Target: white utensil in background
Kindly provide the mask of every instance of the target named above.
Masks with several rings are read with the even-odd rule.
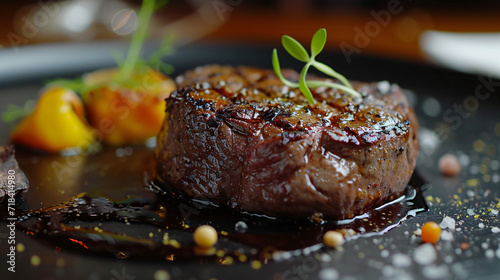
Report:
[[[458,33],[435,31],[425,31],[420,38],[420,46],[423,51],[429,58],[437,63],[456,70],[469,73],[486,75],[500,78],[500,33]]]

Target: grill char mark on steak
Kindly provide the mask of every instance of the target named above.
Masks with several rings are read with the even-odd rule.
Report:
[[[226,204],[240,211],[290,217],[306,217],[318,212],[331,219],[351,218],[402,194],[413,172],[418,146],[416,135],[418,128],[416,118],[404,95],[399,87],[393,85],[388,93],[379,92],[375,83],[353,83],[354,87],[365,95],[362,99],[353,100],[350,96],[333,89],[318,88],[312,92],[317,103],[310,106],[298,90],[286,87],[269,71],[252,68],[210,65],[193,69],[177,79],[180,89],[172,93],[167,100],[166,116],[163,127],[159,135],[156,151],[158,175],[167,183],[190,196],[207,198],[221,204]],[[287,70],[284,75],[291,80],[297,79],[298,74]]]

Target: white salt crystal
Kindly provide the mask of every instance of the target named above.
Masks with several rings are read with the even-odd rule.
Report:
[[[499,211],[495,209],[492,209],[489,213],[490,216],[494,216],[493,217],[498,215]]]
[[[485,251],[485,256],[488,258],[493,258],[495,256],[495,252],[491,249],[489,249]]]
[[[449,231],[445,231],[441,232],[440,238],[445,241],[450,241],[454,240],[453,233]]]
[[[407,267],[411,265],[411,260],[409,256],[401,253],[397,253],[392,256],[392,261],[394,266],[397,267]]]
[[[332,268],[323,268],[319,273],[319,278],[323,280],[334,280],[338,279],[339,275],[336,269]]]
[[[389,93],[391,86],[391,84],[387,81],[381,81],[377,83],[377,89],[381,92],[379,93],[385,94]]]
[[[434,262],[436,258],[436,252],[433,245],[429,243],[425,243],[416,248],[413,254],[413,257],[415,261],[421,265],[428,265]]]
[[[422,273],[424,276],[430,279],[442,279],[448,276],[448,269],[446,265],[442,265],[438,266],[434,265],[430,265],[423,268]]]
[[[389,254],[388,250],[382,250],[381,253],[381,257],[385,258],[389,256]]]
[[[467,214],[470,216],[474,216],[475,214],[475,213],[474,209],[469,209],[471,208],[467,209]]]
[[[444,229],[448,228],[452,230],[455,230],[455,220],[452,218],[448,216],[445,216],[442,221],[439,225],[442,229]]]

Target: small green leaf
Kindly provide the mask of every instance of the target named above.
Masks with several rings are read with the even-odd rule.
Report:
[[[322,63],[316,61],[315,58],[323,49],[325,45],[327,33],[323,27],[315,33],[311,41],[311,57],[301,44],[291,37],[286,35],[282,36],[282,43],[288,53],[298,60],[306,63],[300,74],[299,83],[293,83],[285,79],[282,75],[276,49],[273,50],[272,61],[274,71],[281,81],[286,85],[290,87],[299,87],[300,90],[309,103],[314,104],[315,102],[310,88],[325,87],[335,88],[350,94],[354,98],[362,98],[362,95],[355,90],[347,79],[342,75],[335,71],[330,67]],[[340,81],[342,84],[325,81],[318,81],[314,80],[310,81],[306,81],[307,72],[311,65],[320,71]]]
[[[280,80],[286,85],[290,87],[295,87],[295,89],[298,85],[289,81],[284,78],[281,72],[280,65],[276,49],[273,49],[272,58],[272,63],[274,71]]]
[[[327,33],[325,28],[320,28],[314,35],[311,42],[311,53],[312,57],[314,57],[318,55],[323,49],[326,42]]]
[[[342,75],[335,71],[330,67],[327,65],[320,62],[315,61],[312,65],[317,69],[325,74],[337,79],[343,84],[348,87],[351,88],[353,88],[349,81]]]
[[[286,49],[288,53],[298,60],[304,62],[308,62],[310,58],[307,52],[303,46],[297,41],[291,37],[286,35],[285,34],[282,38],[282,43],[285,49]]]
[[[315,102],[311,92],[306,83],[306,74],[310,66],[310,63],[307,63],[302,70],[300,74],[299,83],[299,88],[303,94],[310,104],[314,104]]]

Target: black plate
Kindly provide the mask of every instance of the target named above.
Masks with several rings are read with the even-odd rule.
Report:
[[[318,59],[330,65],[351,79],[366,81],[388,80],[406,88],[419,117],[422,139],[422,146],[417,169],[430,183],[430,189],[424,193],[431,206],[430,211],[417,215],[383,235],[360,238],[347,242],[341,250],[326,250],[319,254],[300,255],[287,260],[267,262],[258,270],[247,263],[224,266],[213,264],[202,265],[190,262],[155,262],[136,260],[123,260],[57,250],[17,231],[16,242],[24,244],[25,250],[17,253],[15,273],[8,272],[5,257],[8,252],[6,228],[2,223],[0,233],[1,274],[3,279],[149,279],[160,269],[167,271],[173,279],[319,279],[498,279],[500,275],[500,234],[492,231],[492,227],[500,227],[498,215],[492,215],[500,205],[499,173],[500,121],[498,110],[500,103],[500,84],[486,77],[463,74],[431,66],[368,56],[354,56],[349,64],[342,54],[330,52],[321,55]],[[80,163],[56,156],[23,156],[20,164],[32,182],[30,191],[18,197],[19,202],[32,209],[59,204],[84,191],[98,190],[114,198],[123,198],[126,194],[145,195],[143,174],[131,174],[126,177],[118,177],[98,163],[105,154],[100,154],[85,159],[89,168],[82,174],[75,168],[61,175],[61,181],[57,176],[58,169],[52,163],[57,162],[67,166],[76,166]],[[1,50],[0,57],[8,58],[16,75],[6,75],[9,70],[3,59],[0,70],[6,78],[0,80],[0,110],[4,111],[7,104],[23,104],[25,100],[36,97],[45,80],[55,77],[70,76],[92,69],[88,57],[102,57],[111,48],[124,48],[123,44],[98,43],[78,47],[74,45],[58,45],[20,49],[18,55],[10,54],[11,50]],[[196,66],[211,63],[254,66],[270,68],[271,48],[213,44],[184,47],[169,59],[178,73]],[[439,241],[433,251],[423,256],[419,254],[420,239],[412,235],[424,222],[432,220],[439,223],[447,216],[455,219],[457,230],[446,230],[445,238]],[[437,166],[439,157],[447,152],[459,156],[464,168],[458,177],[441,176]],[[143,164],[149,160],[146,154],[142,160],[117,159],[115,168],[133,168],[133,164]],[[299,69],[300,65],[280,54],[283,66]],[[8,126],[1,123],[1,142],[7,142]],[[112,66],[112,59],[101,59],[96,67]],[[29,68],[15,69],[23,61],[33,61]],[[32,255],[41,257],[41,264],[37,266],[31,264]],[[434,254],[437,258],[429,264],[422,264],[422,260],[431,259]],[[68,62],[67,57],[75,58]]]

